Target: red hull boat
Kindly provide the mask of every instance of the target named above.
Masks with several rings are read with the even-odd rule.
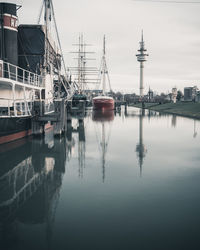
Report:
[[[104,96],[96,96],[98,97],[94,97],[93,100],[93,109],[96,110],[114,110],[114,99],[112,97]]]

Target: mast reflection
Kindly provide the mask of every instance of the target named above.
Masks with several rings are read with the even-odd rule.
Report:
[[[172,127],[176,128],[177,122],[177,116],[176,115],[172,115],[172,118],[171,123]]]
[[[46,135],[45,138],[32,140],[28,139],[24,139],[18,142],[18,147],[13,143],[7,145],[6,152],[0,153],[1,168],[0,169],[0,236],[1,246],[7,249],[8,246],[17,247],[19,233],[21,225],[44,225],[46,234],[46,244],[50,247],[53,230],[53,224],[56,210],[59,198],[60,189],[62,184],[63,174],[65,173],[66,155],[66,142],[65,138],[57,139],[52,136]],[[0,147],[0,152],[3,151]]]
[[[196,122],[196,120],[194,120],[194,127],[193,138],[196,138],[197,136]]]
[[[73,137],[73,133],[77,133],[78,135],[78,154],[79,170],[78,170],[80,179],[81,178],[83,178],[83,171],[85,167],[85,157],[86,147],[85,132],[84,119],[78,119],[78,124],[76,127],[76,128],[72,126],[72,120],[69,120],[67,123],[67,130],[66,132],[67,142],[70,149],[70,155],[72,149],[75,145],[75,141]]]
[[[93,120],[101,125],[101,136],[99,140],[98,139],[98,143],[100,150],[101,154],[101,158],[102,176],[102,180],[103,184],[105,182],[106,174],[106,155],[108,147],[109,140],[111,132],[111,128],[109,125],[109,130],[107,134],[106,128],[106,124],[110,125],[111,123],[114,119],[114,111],[112,110],[100,110],[98,111],[93,111]]]

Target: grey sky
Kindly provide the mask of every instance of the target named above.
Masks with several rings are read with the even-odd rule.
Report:
[[[141,35],[141,29],[144,29],[144,37],[147,49],[150,56],[145,64],[145,92],[150,85],[152,89],[166,92],[175,86],[180,89],[186,86],[200,85],[200,19],[199,15],[200,9],[200,4],[179,4],[136,2],[128,0],[54,0],[54,6],[63,49],[65,55],[67,66],[72,66],[72,55],[67,52],[74,50],[72,44],[77,42],[79,32],[83,32],[85,37],[86,42],[94,44],[93,50],[97,52],[96,57],[98,62],[100,61],[103,35],[106,34],[107,44],[107,62],[110,73],[111,83],[113,89],[139,93],[139,64],[136,60],[135,55],[139,46],[139,42]],[[41,0],[24,0],[16,2],[22,3],[23,7],[19,12],[20,23],[31,23],[36,21],[41,4]]]

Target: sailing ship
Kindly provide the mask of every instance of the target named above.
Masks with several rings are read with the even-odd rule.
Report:
[[[77,65],[74,67],[70,67],[72,74],[75,78],[74,79],[76,82],[77,87],[77,91],[74,95],[72,101],[72,106],[76,107],[81,100],[85,101],[87,106],[90,103],[89,98],[90,100],[91,86],[91,85],[96,84],[99,79],[97,78],[99,72],[98,68],[88,65],[89,60],[90,61],[95,61],[96,59],[90,56],[96,53],[93,51],[88,50],[87,47],[89,47],[93,45],[91,44],[86,43],[83,35],[82,32],[79,36],[78,43],[72,45],[77,47],[77,51],[72,51],[71,53],[76,55],[75,60],[77,61]]]
[[[61,66],[64,62],[62,54],[61,45],[57,46],[50,36],[50,23],[52,16],[55,23],[55,19],[52,0],[44,0],[39,19],[37,24],[29,25],[18,25],[18,20],[17,13],[21,6],[11,3],[0,3],[0,144],[16,140],[32,134],[32,118],[37,115],[42,106],[43,114],[54,113],[54,100],[63,96],[64,91],[67,95],[67,90],[68,78],[61,75]],[[40,24],[40,20],[44,8],[44,24]],[[57,31],[56,23],[55,26]]]
[[[114,104],[115,106],[114,99],[111,97],[106,95],[106,76],[109,83],[110,89],[111,90],[110,80],[109,76],[108,71],[106,60],[106,47],[105,36],[104,34],[103,45],[103,54],[101,62],[100,71],[100,75],[101,77],[100,82],[102,82],[103,88],[102,95],[93,98],[93,109],[96,110],[114,110]]]

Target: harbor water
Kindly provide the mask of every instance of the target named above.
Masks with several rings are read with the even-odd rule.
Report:
[[[171,115],[161,114],[151,111],[128,107],[127,113],[123,109],[115,114],[111,112],[104,114],[94,113],[89,109],[83,121],[74,117],[68,125],[66,133],[60,138],[55,138],[50,129],[43,138],[28,138],[4,145],[0,147],[0,250],[43,250],[47,249],[70,250],[134,250],[155,250],[200,249],[199,235],[200,231],[200,139],[200,121]]]

